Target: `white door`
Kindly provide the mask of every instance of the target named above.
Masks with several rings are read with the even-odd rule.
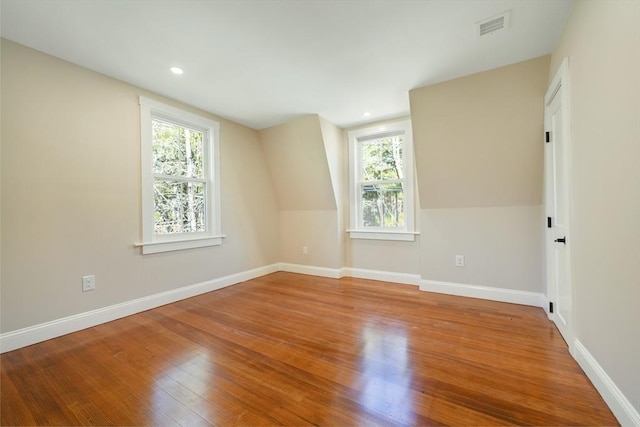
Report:
[[[572,317],[572,298],[570,264],[570,255],[571,239],[569,235],[569,164],[569,152],[570,135],[568,105],[568,62],[565,58],[545,97],[545,195],[546,231],[545,235],[547,295],[550,304],[548,308],[549,317],[554,321],[568,345],[571,352],[573,352]]]

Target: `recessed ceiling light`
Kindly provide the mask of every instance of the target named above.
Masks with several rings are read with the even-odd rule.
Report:
[[[364,112],[363,115],[363,117],[369,117],[373,114],[370,112]]]
[[[184,73],[183,69],[182,69],[178,67],[172,66],[174,67],[170,67],[170,70],[173,74],[180,75]]]

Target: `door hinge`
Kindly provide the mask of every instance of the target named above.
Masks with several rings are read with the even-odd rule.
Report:
[[[552,219],[551,217],[547,217],[547,228],[552,228]]]
[[[549,302],[549,312],[552,313],[554,312],[554,306],[553,302]]]
[[[551,132],[545,132],[545,142],[548,143],[550,142],[550,136]]]

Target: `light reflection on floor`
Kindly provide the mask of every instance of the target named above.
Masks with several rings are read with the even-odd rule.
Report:
[[[412,372],[408,352],[408,342],[406,330],[403,326],[395,325],[382,325],[378,321],[374,326],[373,322],[368,324],[363,328],[362,337],[364,344],[361,356],[362,376],[359,380],[361,384],[359,402],[367,411],[378,416],[382,415],[396,421],[409,424],[414,424],[413,400],[411,394],[411,388]]]
[[[178,420],[189,420],[188,424],[207,422],[216,425],[215,413],[212,406],[204,399],[210,392],[211,386],[214,382],[214,375],[215,365],[210,352],[194,351],[188,351],[171,361],[171,366],[155,379],[153,390],[153,425],[165,425],[168,417]],[[193,376],[194,371],[198,373],[197,377]],[[197,415],[188,412],[194,411]],[[184,402],[188,402],[185,407]]]

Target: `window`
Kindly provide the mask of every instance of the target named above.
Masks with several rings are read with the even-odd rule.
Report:
[[[213,121],[144,97],[140,97],[141,116],[142,214],[143,237],[142,250],[144,254],[216,245],[220,245],[223,237],[220,233],[221,228],[219,194],[219,160],[218,156],[219,124]]]
[[[350,213],[351,227],[349,231],[351,238],[413,241],[416,233],[414,229],[414,185],[412,133],[410,120],[387,125],[375,127],[349,132],[350,160]]]

